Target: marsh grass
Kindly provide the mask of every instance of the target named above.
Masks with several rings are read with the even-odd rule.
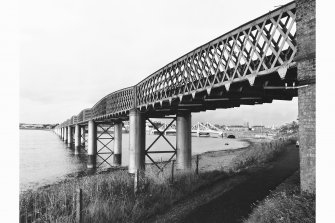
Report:
[[[293,144],[297,141],[295,136],[290,137],[282,138],[274,140],[270,142],[252,143],[249,148],[241,153],[233,159],[231,165],[230,170],[235,172],[239,170],[253,166],[270,162],[276,159],[288,150],[288,146]]]
[[[211,172],[210,174],[202,173],[198,175],[191,173],[177,173],[172,184],[168,170],[160,173],[153,167],[149,166],[146,171],[145,176],[141,181],[140,193],[135,196],[133,189],[134,185],[133,176],[125,171],[117,171],[110,174],[102,174],[79,178],[65,183],[55,185],[35,191],[27,191],[20,194],[20,222],[75,222],[75,192],[77,188],[81,188],[83,193],[83,216],[84,222],[143,222],[149,217],[155,214],[162,213],[168,208],[172,206],[174,202],[186,197],[210,181],[218,177],[222,177],[224,173],[217,171]]]
[[[255,204],[251,214],[242,222],[247,223],[266,223],[270,222],[277,223],[311,223],[315,222],[315,194],[301,193],[300,188],[300,178],[299,171],[298,171],[284,182],[278,186],[276,190],[272,192],[269,196],[259,203]],[[241,168],[251,165],[259,164],[267,160],[272,160],[281,155],[287,149],[287,145],[294,144],[296,141],[296,137],[289,137],[284,140],[277,140],[271,145],[254,145],[254,152],[246,152],[240,157],[236,157],[235,168],[239,167]],[[246,158],[244,162],[242,160]]]
[[[243,223],[265,223],[269,222],[278,223],[289,223],[293,222],[298,223],[315,223],[315,195],[304,193],[301,194],[299,190],[299,186],[296,186],[288,192],[287,191],[283,191],[270,196],[263,201],[256,207],[253,210],[249,217]]]
[[[140,194],[134,195],[134,183],[133,176],[124,170],[120,170],[101,174],[76,178],[63,183],[52,185],[49,187],[41,188],[36,191],[31,190],[20,193],[20,222],[75,222],[75,192],[77,188],[82,188],[83,206],[83,222],[144,222],[151,216],[165,212],[168,208],[172,207],[174,203],[190,196],[198,190],[210,184],[219,179],[228,177],[241,168],[275,159],[280,154],[285,150],[285,146],[290,144],[289,140],[281,140],[275,142],[251,145],[252,147],[241,154],[233,161],[233,165],[229,173],[219,170],[207,172],[200,172],[198,175],[194,174],[194,170],[190,173],[185,173],[177,171],[172,184],[171,179],[171,166],[159,173],[155,167],[151,165],[146,166],[145,176],[140,179]]]

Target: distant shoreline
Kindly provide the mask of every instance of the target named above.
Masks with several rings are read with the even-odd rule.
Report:
[[[41,128],[19,128],[19,130],[45,130],[50,131],[53,129]]]

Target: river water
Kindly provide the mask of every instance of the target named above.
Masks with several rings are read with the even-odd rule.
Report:
[[[85,150],[82,150],[80,155],[75,156],[73,150],[68,148],[53,131],[43,130],[20,130],[20,190],[35,189],[39,187],[57,182],[66,178],[67,175],[73,173],[85,170],[86,168],[87,158]],[[213,137],[192,137],[192,155],[203,153],[209,151],[214,151],[228,149],[234,149],[244,147],[249,145],[245,142],[234,139],[230,139],[212,136]],[[127,166],[129,157],[129,134],[122,134],[122,166]],[[165,150],[172,150],[169,144],[161,137],[150,150],[152,151]],[[166,160],[170,158],[171,154],[153,154],[152,157],[155,161]],[[150,135],[146,134],[146,148],[157,138],[157,135]],[[173,146],[176,144],[176,136],[166,136]],[[102,163],[99,168],[106,168],[111,167],[106,163]],[[113,141],[107,145],[113,149]],[[98,142],[98,150],[102,148],[102,144]],[[102,162],[102,159],[98,157],[97,162],[98,164]],[[105,154],[101,157],[106,158],[110,155]],[[101,152],[106,152],[108,151],[105,147]],[[107,160],[111,164],[112,157]],[[147,163],[151,162],[147,157],[146,159]],[[104,140],[105,145],[109,140]]]

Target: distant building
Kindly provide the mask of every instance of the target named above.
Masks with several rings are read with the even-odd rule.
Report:
[[[252,126],[252,129],[255,131],[263,131],[265,128],[265,126],[261,125],[256,125]]]
[[[249,130],[248,126],[238,125],[229,125],[231,126],[227,126],[227,130],[236,131],[247,131]]]

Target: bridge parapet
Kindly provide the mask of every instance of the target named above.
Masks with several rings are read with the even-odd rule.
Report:
[[[192,94],[193,97],[196,93],[206,90],[209,91],[214,87],[225,86],[228,92],[230,84],[235,81],[239,81],[247,79],[252,86],[256,76],[272,73],[280,68],[284,68],[279,73],[285,75],[287,68],[294,65],[293,60],[297,50],[295,37],[296,33],[295,9],[296,5],[294,1],[282,7],[245,24],[217,38],[179,58],[154,73],[142,81],[137,86],[137,98],[139,106],[157,102],[179,96]]]
[[[89,109],[85,109],[80,112],[77,117],[78,117],[78,118],[77,122],[79,123],[87,121],[91,118],[91,109],[87,108]]]
[[[106,108],[106,112],[107,114],[111,114],[129,110],[134,107],[134,87],[129,87],[116,92],[115,92],[108,97],[106,103],[107,103]]]
[[[72,116],[70,120],[70,124],[72,125],[77,124],[77,120],[78,120],[77,116]]]
[[[67,126],[71,125],[71,119],[67,119],[65,122],[65,126]]]
[[[94,105],[91,110],[92,112],[92,118],[96,119],[102,117],[106,115],[113,115],[125,113],[135,106],[134,95],[134,87],[128,87],[112,93],[107,95]]]

